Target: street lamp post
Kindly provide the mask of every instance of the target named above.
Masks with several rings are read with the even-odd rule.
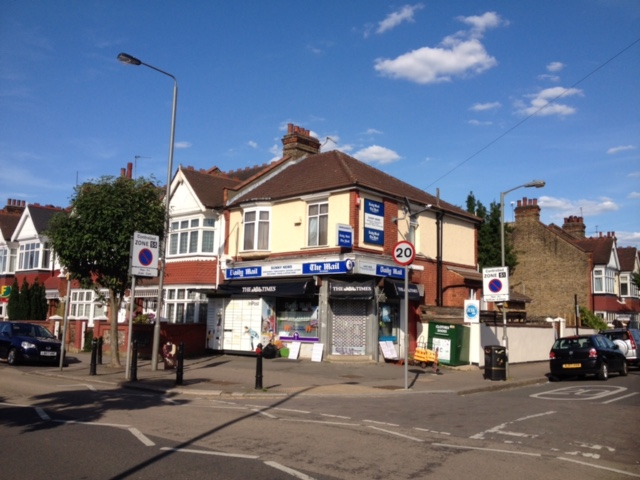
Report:
[[[505,232],[504,209],[504,201],[505,195],[519,188],[541,188],[545,186],[545,181],[539,180],[534,180],[530,182],[516,187],[500,193],[501,231],[501,266],[505,268]],[[502,313],[503,321],[503,345],[508,353],[507,319],[506,309],[503,303]],[[508,378],[508,365],[506,368],[506,374]]]
[[[165,242],[169,231],[170,223],[170,187],[172,176],[173,155],[174,149],[178,86],[176,78],[169,73],[146,63],[132,56],[125,53],[120,53],[116,58],[123,63],[137,66],[143,65],[167,76],[174,81],[171,125],[169,152],[165,198],[165,218],[164,231],[161,237],[159,250],[160,254],[161,265],[159,273],[157,311],[154,327],[152,351],[152,361],[151,366],[152,370],[157,370],[158,364],[158,359],[161,315],[163,304],[163,288],[166,259]]]

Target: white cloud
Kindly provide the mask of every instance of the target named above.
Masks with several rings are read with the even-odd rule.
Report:
[[[634,191],[629,194],[627,198],[632,199],[639,199],[640,197],[640,192],[638,192]]]
[[[469,17],[458,17],[463,22],[472,26],[471,30],[458,32],[443,39],[438,47],[424,47],[416,49],[392,59],[379,58],[375,60],[374,69],[381,74],[392,78],[405,79],[420,84],[427,84],[451,81],[453,77],[462,77],[474,74],[478,74],[497,65],[497,60],[488,54],[480,40],[485,30],[489,28],[494,28],[502,24],[507,24],[494,12],[487,12],[481,16]]]
[[[379,22],[376,32],[377,34],[381,34],[396,27],[404,22],[414,22],[414,16],[415,12],[425,7],[421,4],[417,4],[415,5],[404,5],[401,9],[391,13],[383,20]]]
[[[546,74],[542,74],[537,76],[538,79],[541,80],[545,81],[556,82],[560,81],[560,77],[556,75]]]
[[[615,232],[616,237],[618,246],[635,246],[636,248],[640,248],[640,232],[628,232],[622,231],[620,232]]]
[[[609,148],[607,151],[607,154],[616,154],[620,152],[633,150],[637,149],[637,147],[633,145],[627,145],[625,146],[621,146]]]
[[[556,103],[557,99],[576,95],[583,96],[582,90],[574,88],[553,87],[542,90],[535,94],[525,95],[530,100],[528,105],[523,101],[518,101],[514,103],[518,113],[524,115],[533,115],[546,116],[555,115],[564,116],[573,114],[577,111],[575,108],[565,104]]]
[[[471,26],[476,34],[480,34],[490,28],[495,28],[501,25],[508,25],[508,22],[503,20],[496,12],[487,12],[480,16],[457,17],[458,20]]]
[[[247,144],[248,146],[254,149],[256,149],[258,146],[257,142],[251,140],[247,142]]]
[[[636,171],[638,172],[632,172],[628,174],[627,173],[627,177],[631,177],[632,178],[636,177],[640,177],[640,171]]]
[[[472,106],[469,110],[478,112],[481,111],[493,110],[501,107],[501,103],[499,102],[490,102],[486,103],[477,103]]]
[[[547,65],[546,68],[549,72],[557,72],[562,70],[565,66],[563,63],[559,62],[555,61],[557,62],[552,62]]]
[[[174,147],[177,149],[187,149],[192,147],[192,143],[187,141],[179,141],[181,142],[176,142],[174,143]]]
[[[367,147],[360,150],[352,155],[356,158],[366,163],[376,163],[382,165],[392,163],[401,159],[401,157],[394,151],[382,146],[373,145],[368,147]]]
[[[467,123],[474,126],[488,126],[493,125],[493,122],[489,121],[481,121],[473,119],[472,119],[467,122]]]
[[[577,200],[571,200],[563,198],[558,198],[547,196],[541,196],[538,202],[540,206],[546,210],[553,210],[552,217],[561,219],[567,216],[574,215],[585,217],[599,215],[605,213],[618,211],[619,207],[613,200],[607,197],[602,197],[596,200],[583,199]]]
[[[383,134],[383,132],[373,128],[370,128],[366,130],[365,134],[370,135],[379,135]]]

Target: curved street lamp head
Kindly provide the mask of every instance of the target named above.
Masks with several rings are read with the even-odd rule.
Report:
[[[120,53],[117,57],[118,60],[123,63],[137,66],[142,64],[142,62],[138,59],[128,54],[124,53]]]
[[[527,188],[531,188],[533,187],[537,188],[541,188],[545,186],[546,184],[546,182],[542,180],[534,180],[524,185],[523,186]]]

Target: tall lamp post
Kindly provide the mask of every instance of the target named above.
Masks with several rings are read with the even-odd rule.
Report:
[[[539,180],[534,180],[530,182],[516,187],[500,193],[501,229],[501,266],[505,268],[505,231],[504,208],[504,201],[505,195],[519,188],[541,188],[545,186],[545,181]],[[507,320],[506,309],[504,304],[502,309],[503,325],[503,345],[508,352]],[[508,370],[507,375],[508,377]]]
[[[143,65],[167,76],[173,80],[174,84],[169,152],[165,198],[165,218],[164,231],[161,237],[159,252],[161,257],[161,265],[159,275],[157,309],[157,317],[155,321],[154,327],[152,351],[152,361],[151,366],[152,370],[157,370],[158,364],[161,313],[163,305],[163,290],[165,267],[165,239],[169,232],[170,220],[169,210],[170,208],[170,187],[172,176],[173,155],[174,149],[177,102],[178,87],[176,78],[169,73],[146,63],[132,56],[125,53],[120,53],[116,58],[123,63],[136,66]]]

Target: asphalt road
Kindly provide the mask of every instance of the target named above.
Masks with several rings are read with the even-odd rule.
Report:
[[[531,479],[640,478],[640,465],[637,450],[637,430],[640,423],[640,371],[631,369],[629,377],[611,377],[607,383],[593,380],[559,382],[465,396],[446,393],[376,397],[336,396],[316,397],[294,396],[273,399],[217,398],[137,392],[98,383],[71,383],[65,379],[30,375],[31,367],[12,368],[0,363],[0,425],[0,469],[12,478],[157,478],[163,476],[188,479],[209,476],[213,478],[307,479],[512,478]]]

